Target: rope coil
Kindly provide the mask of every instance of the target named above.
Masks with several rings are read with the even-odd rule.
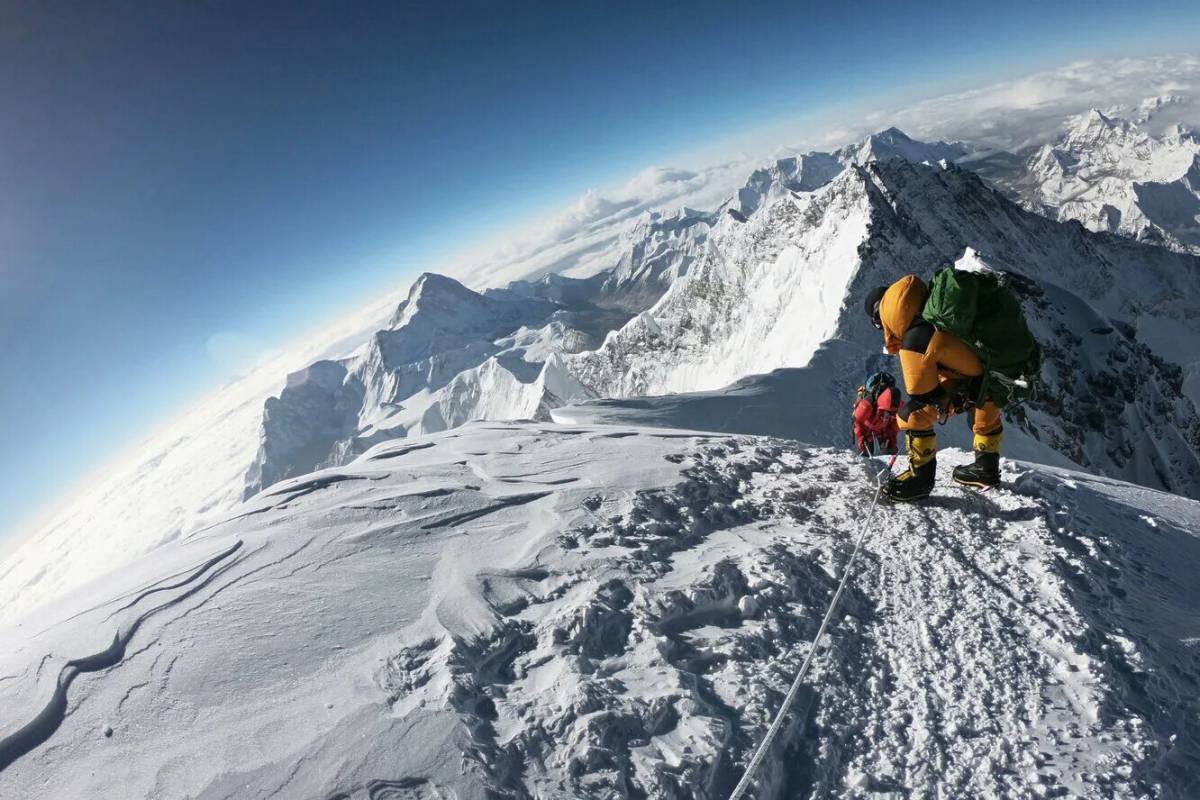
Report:
[[[729,800],[741,800],[750,786],[757,771],[783,724],[798,694],[800,688],[814,658],[818,646],[825,633],[846,586],[883,488],[882,475],[889,474],[897,457],[893,456],[886,469],[880,471],[876,477],[877,488],[869,510],[857,535],[852,553],[845,567],[840,581],[811,646],[782,704],[764,738],[756,750],[739,782],[731,794]]]

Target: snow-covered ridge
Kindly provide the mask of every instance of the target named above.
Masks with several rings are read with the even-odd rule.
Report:
[[[1034,328],[1046,351],[1046,395],[1009,420],[1014,433],[1024,432],[1076,464],[1096,471],[1195,496],[1200,495],[1200,421],[1193,401],[1184,394],[1182,365],[1193,364],[1200,323],[1188,311],[1200,304],[1200,260],[1113,237],[1099,236],[1019,210],[969,172],[946,164],[935,166],[892,160],[853,167],[819,190],[781,197],[742,223],[725,219],[710,238],[704,258],[652,309],[609,336],[599,350],[568,357],[583,383],[608,397],[716,389],[750,373],[805,366],[823,341],[837,339],[858,343],[866,355],[879,346],[879,336],[862,315],[858,299],[869,289],[909,273],[924,274],[959,257],[978,261],[980,247],[993,267],[1021,273]],[[797,398],[802,407],[822,402]]]
[[[954,161],[967,155],[971,149],[961,143],[936,142],[931,144],[914,140],[895,127],[868,136],[863,140],[831,152],[810,152],[802,155],[777,160],[772,164],[755,171],[726,207],[742,217],[748,217],[767,203],[793,192],[812,192],[826,185],[851,166],[897,158],[918,163],[927,162]]]
[[[820,644],[810,686],[760,776],[757,798],[825,797],[872,793],[957,797],[1191,798],[1200,770],[1195,570],[1200,566],[1200,503],[1118,482],[1017,463],[1005,466],[1006,491],[980,496],[941,484],[930,504],[875,514],[851,585],[826,641],[811,641],[872,495],[871,464],[848,453],[770,440],[625,427],[484,424],[374,448],[349,465],[282,482],[251,500],[236,518],[97,580],[17,627],[0,629],[0,794],[155,798],[302,797],[724,797],[740,774],[804,654]]]

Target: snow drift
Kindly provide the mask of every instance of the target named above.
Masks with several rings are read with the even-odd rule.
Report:
[[[880,795],[1006,797],[1192,797],[1200,786],[1196,569],[1200,564],[1200,503],[1106,479],[1009,462],[1004,477],[1011,490],[979,495],[940,485],[929,505],[888,509],[873,519],[860,566],[827,640],[811,641],[871,496],[873,464],[842,451],[808,448],[776,440],[624,427],[473,424],[450,432],[378,445],[347,466],[284,481],[248,502],[233,519],[104,577],[0,635],[0,793],[5,796],[238,797],[588,797],[720,798],[733,786],[807,648],[820,647],[811,685],[760,779],[757,798]]]

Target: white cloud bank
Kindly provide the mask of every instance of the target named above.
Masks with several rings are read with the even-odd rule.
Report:
[[[1061,131],[1063,118],[1095,108],[1117,116],[1137,117],[1151,111],[1147,124],[1156,134],[1177,123],[1200,128],[1200,57],[1187,55],[1080,62],[967,91],[933,97],[901,109],[874,112],[866,116],[857,129],[859,133],[893,124],[915,137],[958,139],[1005,149],[1013,149],[1047,141]]]
[[[590,189],[571,206],[559,213],[526,224],[506,238],[472,248],[438,270],[459,278],[475,287],[498,286],[519,278],[535,278],[553,272],[582,278],[615,265],[612,246],[645,212],[689,208],[709,209],[719,205],[744,181],[757,162],[744,157],[695,170],[667,167],[648,167],[622,185],[604,190]]]

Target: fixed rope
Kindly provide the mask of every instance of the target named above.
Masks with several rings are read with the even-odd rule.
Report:
[[[753,781],[754,776],[769,750],[793,704],[813,660],[819,644],[824,635],[846,586],[883,488],[882,478],[885,473],[890,475],[892,466],[896,459],[894,455],[886,469],[880,471],[876,477],[877,488],[868,513],[864,518],[850,557],[845,566],[842,577],[811,646],[782,704],[764,738],[756,750],[741,779],[731,794],[729,800],[741,800]]]

